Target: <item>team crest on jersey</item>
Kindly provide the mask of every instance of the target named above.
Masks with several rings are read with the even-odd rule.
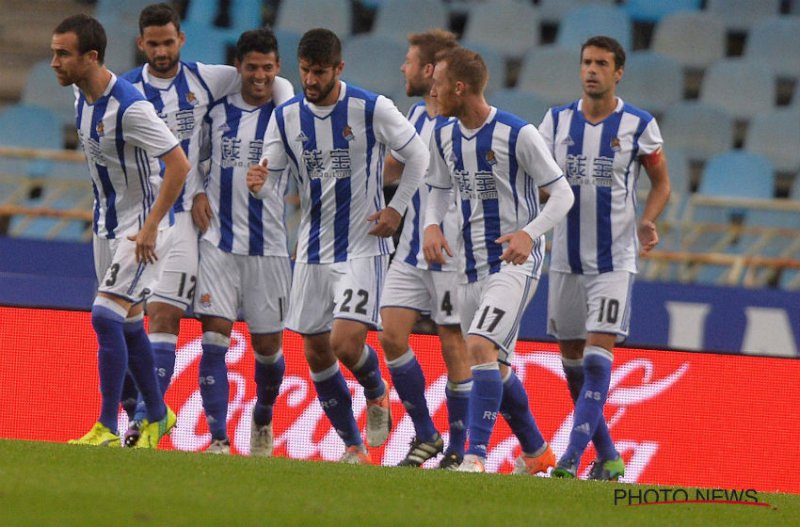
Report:
[[[493,166],[497,164],[496,155],[493,150],[488,150],[485,156],[486,161],[489,165]]]
[[[298,142],[304,143],[308,141],[308,137],[301,131],[298,135],[295,140]]]
[[[101,121],[99,121],[96,126],[96,132],[98,136],[98,137],[102,137],[104,134],[104,123]]]
[[[619,152],[621,148],[621,146],[620,141],[618,137],[615,137],[611,139],[610,144],[611,149],[615,152]]]
[[[211,297],[210,293],[205,293],[201,295],[200,300],[200,304],[205,308],[210,308],[212,303]]]
[[[186,95],[186,101],[193,106],[197,106],[199,103],[195,94],[191,91],[188,91]]]
[[[355,138],[352,128],[348,125],[345,125],[342,132],[343,137],[349,142],[353,141]]]

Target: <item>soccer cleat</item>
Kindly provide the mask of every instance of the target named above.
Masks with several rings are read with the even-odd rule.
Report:
[[[228,439],[214,439],[209,446],[204,452],[210,454],[227,455],[231,454],[230,453],[230,443]]]
[[[387,440],[391,429],[392,422],[390,406],[390,390],[388,382],[384,379],[385,389],[384,395],[378,399],[367,402],[367,421],[366,430],[367,444],[371,447],[379,447]]]
[[[560,459],[551,474],[551,477],[569,479],[575,479],[577,476],[578,462],[574,459]]]
[[[142,420],[132,420],[129,425],[129,426],[124,435],[123,440],[123,444],[125,447],[132,448],[136,445],[141,435],[141,430],[149,424],[147,419]]]
[[[78,439],[70,440],[69,439],[68,444],[106,447],[120,447],[120,437],[100,422],[96,422],[90,430],[85,435]]]
[[[464,457],[462,462],[456,470],[459,472],[480,473],[485,473],[485,463],[483,459],[476,455],[467,454]]]
[[[606,460],[598,459],[593,462],[588,478],[589,480],[610,481],[617,481],[624,475],[625,469],[625,465],[620,456],[613,460]]]
[[[251,421],[250,448],[250,456],[270,457],[273,452],[273,443],[274,439],[272,423],[260,426],[253,421]]]
[[[419,467],[426,461],[434,457],[443,451],[444,442],[440,434],[436,433],[433,440],[428,442],[419,441],[415,436],[410,443],[410,448],[405,458],[398,463],[398,466]]]
[[[439,469],[452,471],[456,471],[463,461],[463,456],[455,452],[448,452],[450,453],[445,453],[438,466]]]
[[[556,457],[549,445],[547,446],[546,451],[538,456],[529,456],[524,454],[516,458],[514,468],[511,474],[526,475],[524,474],[534,475],[540,473],[546,473],[548,469],[556,465]]]
[[[362,445],[354,445],[347,448],[339,460],[340,463],[351,464],[363,464],[368,465],[373,464],[367,450],[362,443]]]
[[[140,436],[134,448],[149,448],[153,449],[157,448],[158,444],[162,437],[170,433],[177,421],[176,415],[167,405],[166,410],[166,415],[160,421],[149,423],[140,430]]]

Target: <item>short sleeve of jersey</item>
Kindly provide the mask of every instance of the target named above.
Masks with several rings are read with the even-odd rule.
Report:
[[[546,186],[562,176],[562,171],[556,162],[541,134],[533,125],[528,124],[520,129],[517,146],[517,156],[520,165],[534,180],[538,186]]]
[[[277,122],[275,111],[271,116],[265,133],[263,151],[261,160],[268,159],[268,171],[283,171],[286,167],[288,163],[288,158],[286,151]]]
[[[291,99],[294,95],[294,87],[289,80],[282,77],[275,77],[272,88],[272,99],[276,107]]]
[[[198,72],[208,87],[214,100],[218,100],[225,96],[239,91],[241,86],[241,79],[238,73],[234,67],[226,65],[210,65],[201,63],[197,63]]]
[[[425,183],[433,187],[444,189],[448,189],[452,187],[452,181],[450,173],[446,163],[441,154],[437,141],[437,131],[434,131],[431,135],[429,146],[430,156],[428,171],[425,177]]]
[[[389,147],[392,151],[400,151],[416,135],[416,131],[411,124],[402,114],[390,100],[383,96],[379,96],[376,102],[373,126],[378,140]]]
[[[638,141],[640,156],[650,154],[656,151],[663,146],[663,140],[657,123],[654,117],[652,118],[645,128]]]
[[[554,124],[552,114],[552,110],[548,110],[543,118],[542,122],[540,124],[538,129],[542,138],[551,154],[554,153],[554,139],[555,135],[553,127]]]
[[[178,141],[161,118],[158,117],[153,106],[146,101],[142,100],[131,104],[125,112],[123,119],[123,136],[126,142],[143,149],[152,157],[159,157],[168,152],[178,145]]]

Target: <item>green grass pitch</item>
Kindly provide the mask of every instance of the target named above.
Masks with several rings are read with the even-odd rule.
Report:
[[[758,493],[759,501],[770,503],[769,507],[721,504],[688,504],[633,507],[614,504],[614,489],[643,487],[597,482],[554,480],[545,478],[488,474],[467,474],[403,468],[351,466],[319,462],[305,462],[281,458],[269,459],[213,456],[194,453],[77,447],[62,444],[0,440],[0,526],[125,526],[129,525],[202,526],[385,526],[439,527],[486,526],[619,526],[754,525],[775,526],[800,524],[800,496]]]

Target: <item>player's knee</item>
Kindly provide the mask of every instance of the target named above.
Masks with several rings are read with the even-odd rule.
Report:
[[[148,306],[148,312],[150,332],[167,333],[177,335],[179,332],[181,319],[183,314],[183,310],[175,306],[162,303],[154,303]]]
[[[251,340],[253,347],[255,353],[263,357],[271,357],[281,350],[281,334],[279,333],[274,335],[252,335]]]
[[[384,331],[379,334],[379,341],[387,359],[392,360],[400,357],[408,350],[408,338],[400,334],[393,332]]]

